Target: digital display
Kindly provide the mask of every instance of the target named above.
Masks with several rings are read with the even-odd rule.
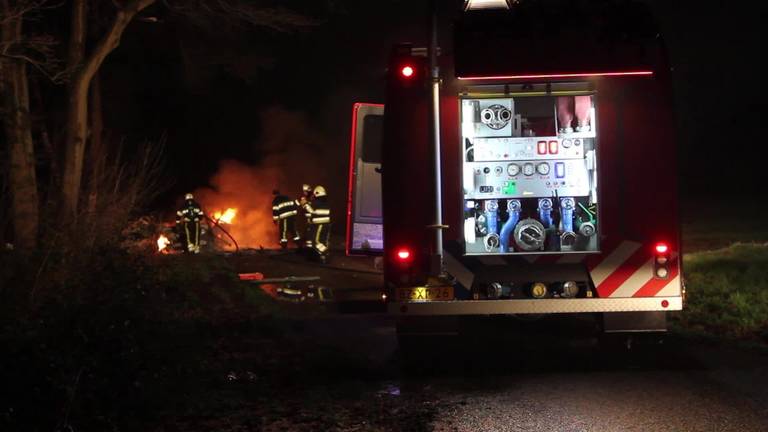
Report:
[[[484,186],[479,186],[479,192],[482,193],[491,193],[494,191],[494,187],[492,186],[482,185]]]

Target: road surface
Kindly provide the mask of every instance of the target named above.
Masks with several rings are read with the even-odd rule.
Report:
[[[514,317],[482,318],[463,320],[460,335],[423,339],[410,345],[407,353],[398,348],[393,318],[382,313],[359,313],[354,307],[334,308],[294,320],[292,328],[303,350],[280,379],[258,370],[249,370],[247,362],[238,362],[238,367],[211,387],[205,409],[172,418],[161,430],[368,431],[768,431],[768,353],[669,334],[661,343],[655,339],[635,339],[631,349],[622,348],[623,339],[614,344],[601,343],[592,317],[566,315],[522,320]],[[377,296],[374,273],[357,275],[366,287],[355,290],[354,281],[340,284],[351,291],[338,297],[373,301]],[[333,283],[333,271],[313,269]],[[243,259],[239,267],[258,266],[254,261]]]

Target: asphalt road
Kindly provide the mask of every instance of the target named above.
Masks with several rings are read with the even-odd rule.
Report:
[[[381,372],[381,378],[367,381],[371,391],[360,396],[372,400],[386,399],[390,414],[402,417],[398,423],[339,430],[522,431],[768,431],[768,355],[740,348],[731,348],[669,335],[660,342],[655,338],[637,340],[630,351],[622,346],[623,340],[601,342],[586,327],[583,317],[564,316],[551,320],[518,322],[509,318],[476,320],[461,336],[425,339],[416,344],[408,356],[398,349],[392,321],[390,317],[357,315],[316,321],[312,326],[312,336],[341,350],[352,349],[371,362],[370,367]],[[563,326],[571,328],[559,335],[550,334]]]
[[[345,280],[338,296],[345,301],[345,307],[324,307],[323,313],[297,319],[293,330],[308,342],[307,350],[333,353],[321,358],[307,357],[317,372],[311,383],[295,382],[269,390],[267,398],[246,392],[228,393],[231,402],[208,418],[209,423],[178,423],[179,429],[218,430],[312,431],[317,430],[361,431],[407,430],[420,431],[768,431],[768,356],[767,352],[696,340],[672,334],[662,339],[637,337],[629,350],[622,339],[601,339],[592,316],[561,316],[522,320],[514,317],[474,318],[462,321],[457,335],[419,339],[398,348],[394,318],[380,313],[361,313],[377,295],[374,274],[359,274],[368,288],[355,288],[355,280]],[[333,284],[334,271],[311,268]],[[240,267],[259,267],[252,259],[239,262]],[[313,307],[309,305],[286,304],[287,309]],[[355,272],[343,271],[345,279]],[[354,265],[340,264],[354,271]]]

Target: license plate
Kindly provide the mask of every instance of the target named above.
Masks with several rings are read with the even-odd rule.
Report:
[[[445,301],[454,299],[454,294],[453,287],[447,286],[443,287],[423,287],[401,288],[397,289],[397,299],[401,301]]]

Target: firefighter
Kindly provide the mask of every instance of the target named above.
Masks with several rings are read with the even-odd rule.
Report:
[[[302,205],[312,200],[313,196],[313,189],[311,185],[307,184],[303,184],[302,187],[302,195],[299,201],[303,201]]]
[[[316,252],[321,262],[325,263],[327,260],[329,249],[330,230],[331,224],[330,209],[327,200],[327,194],[324,187],[318,185],[313,190],[311,202],[307,202],[304,206],[308,223],[311,228],[311,239],[314,251]]]
[[[296,200],[297,205],[305,211],[305,216],[307,216],[307,222],[309,221],[309,215],[306,211],[306,206],[312,201],[313,195],[313,189],[311,185],[307,184],[302,184],[302,192],[298,200]],[[304,247],[308,249],[313,249],[312,232],[312,227],[308,222],[305,227],[304,232]]]
[[[300,237],[296,228],[295,220],[298,213],[298,202],[280,194],[279,190],[274,190],[273,193],[275,196],[272,203],[273,217],[273,221],[278,225],[280,237],[279,241],[282,248],[287,248],[289,240],[287,236],[292,235],[292,240],[298,245]]]
[[[185,203],[183,208],[177,211],[176,226],[180,236],[182,236],[184,242],[185,250],[190,253],[200,253],[200,238],[201,230],[200,221],[204,218],[204,214],[199,204],[194,199],[194,195],[188,192],[185,196]]]

